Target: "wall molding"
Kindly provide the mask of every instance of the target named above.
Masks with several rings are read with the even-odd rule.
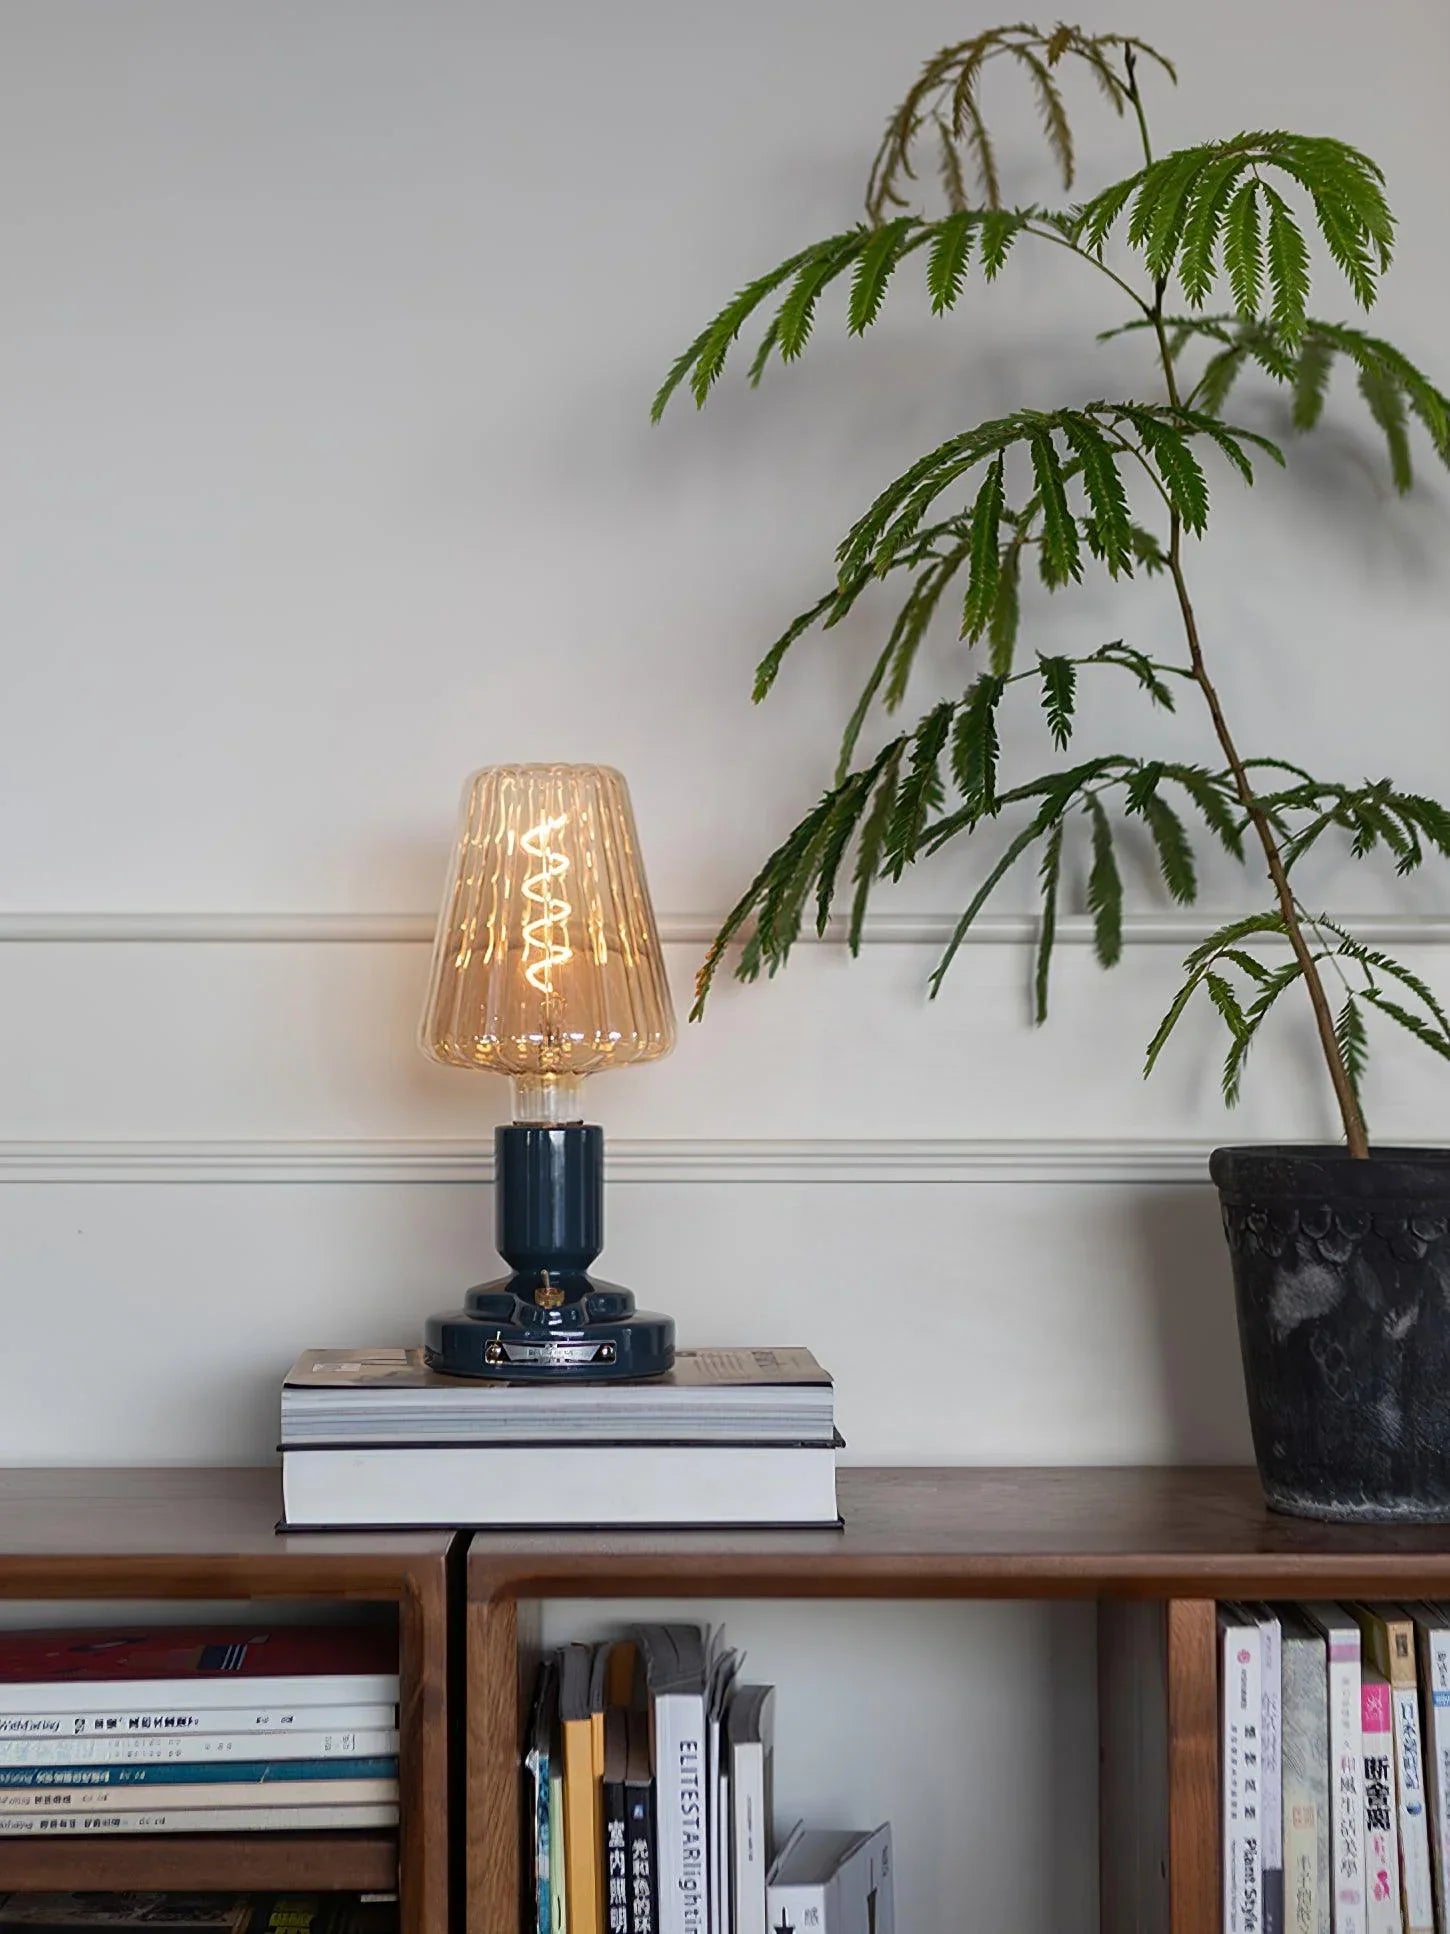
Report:
[[[427,945],[433,939],[434,915],[409,913],[229,912],[0,912],[0,944],[282,944]],[[1238,909],[1129,915],[1124,922],[1124,939],[1128,945],[1163,945],[1186,951],[1216,926],[1245,910]],[[1368,945],[1450,945],[1450,917],[1428,914],[1344,916],[1343,923]],[[876,913],[868,918],[863,933],[864,944],[943,946],[954,930],[954,915]],[[977,944],[1022,944],[1036,935],[1035,915],[983,915],[968,938]],[[722,915],[669,913],[660,917],[661,938],[670,945],[706,946],[714,936]],[[1058,921],[1057,945],[1086,946],[1092,941],[1092,922],[1084,916],[1070,916]],[[825,944],[842,944],[845,924],[832,920],[824,937]],[[802,941],[818,944],[813,930],[805,931]]]
[[[1078,1138],[999,1141],[959,1139],[620,1140],[608,1144],[610,1183],[892,1184],[1075,1183],[1206,1183],[1211,1142]],[[478,1183],[492,1179],[492,1153],[477,1142],[458,1139],[320,1140],[302,1141],[0,1141],[0,1184],[319,1184]]]

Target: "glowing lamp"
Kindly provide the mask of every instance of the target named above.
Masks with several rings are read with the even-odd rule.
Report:
[[[658,1375],[674,1362],[674,1324],[668,1317],[639,1311],[629,1290],[592,1279],[587,1270],[603,1246],[603,1131],[584,1122],[583,1082],[594,1073],[665,1055],[674,1044],[673,1012],[625,782],[609,767],[527,764],[483,769],[466,783],[461,824],[437,931],[420,1043],[428,1057],[447,1065],[507,1075],[512,1082],[513,1122],[495,1130],[496,1242],[513,1274],[468,1291],[463,1310],[430,1319],[425,1337],[432,1366],[452,1374],[510,1379],[571,1380]]]

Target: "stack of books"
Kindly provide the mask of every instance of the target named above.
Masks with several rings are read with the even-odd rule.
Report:
[[[85,1893],[0,1896],[0,1934],[27,1934],[36,1929],[48,1934],[94,1934],[99,1931],[166,1927],[170,1934],[399,1934],[397,1900],[350,1895],[282,1895],[265,1897],[134,1892],[120,1893]]]
[[[378,1828],[398,1819],[398,1677],[396,1639],[383,1627],[318,1627],[44,1631],[0,1634],[0,1835],[107,1835]]]
[[[568,1644],[545,1656],[538,1673],[525,1745],[525,1820],[530,1859],[528,1934],[767,1934],[770,1929],[807,1930],[809,1934],[891,1934],[893,1926],[890,1824],[868,1833],[794,1828],[777,1843],[774,1827],[775,1688],[741,1683],[739,1658],[720,1632],[685,1624],[650,1624],[600,1644]]]
[[[289,1529],[405,1527],[831,1525],[838,1522],[835,1482],[837,1448],[831,1378],[805,1349],[706,1349],[680,1352],[669,1375],[643,1383],[512,1383],[452,1378],[429,1370],[419,1349],[382,1348],[308,1352],[284,1381],[281,1412],[284,1510]]]
[[[1450,1934],[1450,1606],[1316,1603],[1298,1605],[1230,1604],[1219,1607],[1223,1925],[1228,1934]]]

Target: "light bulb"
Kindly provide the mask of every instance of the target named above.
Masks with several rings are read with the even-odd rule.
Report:
[[[674,1018],[625,782],[611,768],[569,765],[488,767],[469,778],[438,930],[420,1043],[430,1058],[512,1077],[514,1119],[532,1124],[581,1121],[583,1076],[666,1054],[674,1043]]]

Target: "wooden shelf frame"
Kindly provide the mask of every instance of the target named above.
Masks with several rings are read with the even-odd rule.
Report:
[[[79,1842],[0,1838],[0,1890],[89,1889],[399,1891],[402,1926],[411,1934],[448,1934],[450,1922],[449,1660],[450,1570],[455,1541],[452,1533],[277,1534],[282,1499],[277,1469],[0,1469],[0,1600],[251,1601],[392,1605],[396,1610],[400,1646],[401,1822],[398,1832],[98,1837]]]
[[[552,1598],[1079,1599],[1097,1603],[1100,1723],[1101,1925],[1105,1934],[1219,1934],[1216,1603],[1223,1598],[1450,1597],[1450,1534],[1444,1527],[1343,1527],[1276,1517],[1265,1509],[1254,1472],[1234,1469],[845,1469],[839,1474],[844,1531],[643,1534],[530,1532],[474,1534],[468,1554],[465,1623],[466,1934],[517,1934],[521,1924],[521,1743],[537,1649],[539,1603]]]

